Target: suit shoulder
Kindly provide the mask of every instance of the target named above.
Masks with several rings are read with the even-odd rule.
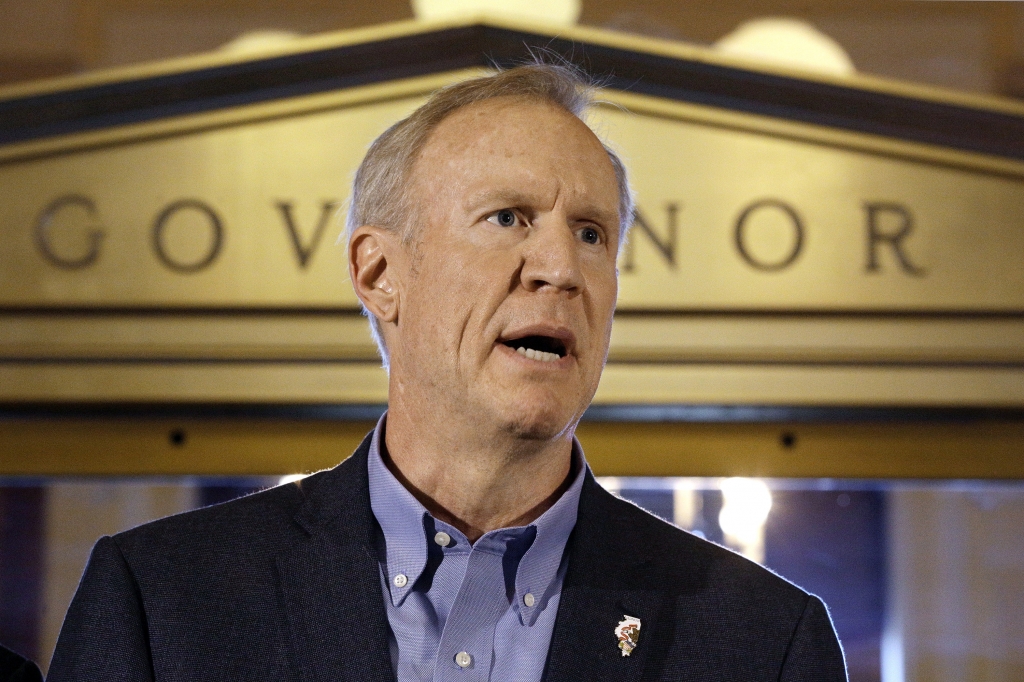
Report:
[[[157,552],[165,554],[186,547],[192,552],[215,549],[218,553],[248,548],[252,550],[294,524],[292,519],[304,499],[300,484],[292,483],[271,488],[226,502],[162,518],[116,534],[113,539],[129,561],[140,554]]]

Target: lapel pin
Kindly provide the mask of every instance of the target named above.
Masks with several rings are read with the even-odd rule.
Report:
[[[624,615],[622,619],[615,628],[615,635],[618,640],[618,646],[620,649],[623,657],[630,655],[637,646],[641,624],[640,618]]]

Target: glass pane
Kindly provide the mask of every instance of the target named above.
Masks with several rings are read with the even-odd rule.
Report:
[[[980,481],[925,482],[821,480],[653,478],[601,478],[602,485],[668,521],[738,551],[819,596],[828,604],[847,656],[852,682],[1024,680],[1024,484]],[[40,661],[45,669],[64,613],[95,539],[162,516],[226,500],[279,483],[280,478],[259,478],[91,479],[0,479],[0,642]]]

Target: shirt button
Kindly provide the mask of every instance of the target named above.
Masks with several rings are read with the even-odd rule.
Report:
[[[443,532],[437,532],[434,537],[434,540],[436,544],[442,547],[447,547],[451,541],[451,537],[447,533]]]
[[[394,577],[393,581],[396,587],[402,588],[406,586],[408,582],[407,575],[399,573]]]
[[[455,657],[455,661],[458,666],[462,668],[468,668],[472,663],[472,659],[471,655],[464,651],[458,653]]]
[[[526,593],[523,598],[524,604],[528,607],[533,607],[535,603],[535,596],[531,593]]]

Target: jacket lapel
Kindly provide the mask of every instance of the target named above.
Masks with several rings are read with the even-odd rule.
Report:
[[[301,484],[305,498],[295,518],[305,533],[276,559],[294,652],[303,682],[395,682],[390,659],[387,618],[373,541],[375,529],[370,503],[367,476],[368,437],[352,456],[334,469],[305,479]],[[545,682],[576,682],[581,679],[639,682],[647,669],[656,669],[662,643],[672,640],[670,606],[648,565],[654,561],[653,550],[626,520],[635,516],[621,514],[621,505],[628,505],[603,490],[588,471],[581,496],[577,523],[568,545],[568,565],[544,676]],[[623,656],[614,632],[621,619],[632,616],[642,621],[638,644],[629,656]]]
[[[634,529],[627,527],[616,512],[615,505],[628,504],[616,499],[600,487],[589,472],[581,496],[577,523],[569,543],[568,566],[544,677],[545,682],[575,682],[579,680],[611,680],[631,682],[640,680],[656,649],[655,640],[663,639],[672,620],[664,618],[664,593],[646,579],[645,565],[651,562],[650,549],[639,542]],[[629,616],[640,619],[641,625],[637,646],[629,656],[623,656],[614,630],[620,621]]]
[[[305,499],[295,519],[305,532],[292,546],[277,557],[277,564],[293,647],[303,682],[393,682],[395,678],[390,661],[387,620],[377,563],[372,543],[374,522],[370,508],[367,475],[369,435],[353,456],[332,470],[306,479],[301,483]]]

